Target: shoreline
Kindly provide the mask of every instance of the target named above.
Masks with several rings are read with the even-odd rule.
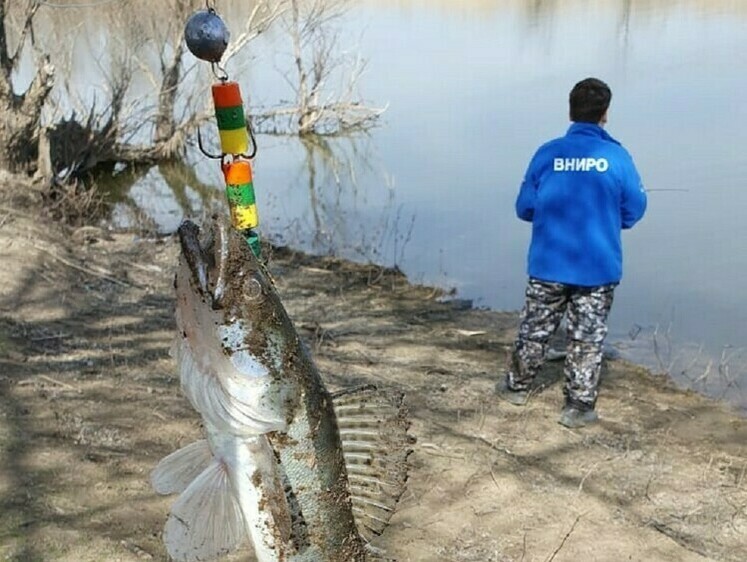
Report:
[[[733,409],[740,415],[747,418],[747,396],[740,393],[731,399],[725,396],[731,385],[735,385],[734,390],[740,391],[738,384],[731,381],[713,381],[711,377],[689,377],[683,372],[679,378],[672,373],[678,356],[672,359],[669,369],[654,367],[653,362],[663,362],[656,354],[657,343],[653,340],[656,336],[657,328],[651,335],[650,347],[646,335],[638,339],[638,335],[646,329],[639,326],[640,330],[636,337],[626,340],[622,337],[622,332],[618,331],[619,338],[609,337],[605,341],[603,354],[605,360],[618,360],[646,371],[653,377],[664,377],[681,392],[693,392]],[[316,254],[295,248],[291,245],[275,246],[272,242],[268,242],[269,246],[285,253],[297,254],[309,261],[318,260],[347,262],[364,270],[368,269],[385,271],[392,275],[402,276],[407,283],[430,292],[440,301],[458,310],[472,310],[513,316],[515,320],[514,331],[518,329],[520,310],[503,309],[486,306],[474,305],[476,299],[462,297],[454,286],[433,286],[423,283],[412,282],[406,273],[397,266],[384,266],[368,261]],[[680,348],[681,353],[697,345],[694,343],[672,344],[671,340],[665,339],[665,350],[671,354],[674,349]],[[549,352],[563,352],[563,340],[557,333],[551,337]],[[691,366],[695,365],[695,360],[701,357],[712,360],[717,359],[716,355],[702,355],[703,349],[699,346],[697,356],[693,358]],[[547,362],[563,364],[561,360],[557,357],[545,359]],[[638,348],[632,353],[641,359],[630,357],[630,349]],[[692,387],[700,381],[701,389]],[[680,362],[690,362],[684,360],[684,352]]]

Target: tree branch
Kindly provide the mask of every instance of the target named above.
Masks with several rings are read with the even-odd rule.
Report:
[[[0,63],[5,68],[9,60],[7,44],[7,37],[5,20],[6,14],[6,5],[8,0],[0,0]]]
[[[41,109],[44,102],[54,86],[55,68],[51,63],[49,55],[44,55],[38,63],[38,70],[31,84],[23,97],[23,101],[21,107],[22,112],[27,113],[34,113],[38,114],[37,122],[41,115]]]
[[[29,34],[31,34],[33,44],[33,20],[38,10],[41,5],[41,1],[37,0],[31,0],[27,6],[24,25],[21,31],[16,49],[13,55],[12,55],[9,60],[12,70],[16,65],[22,52]]]
[[[222,63],[225,65],[251,41],[257,37],[262,33],[273,23],[288,10],[288,7],[282,2],[272,4],[262,1],[256,4],[246,21],[242,31],[229,45],[222,59]],[[262,13],[266,10],[270,11],[266,13]]]

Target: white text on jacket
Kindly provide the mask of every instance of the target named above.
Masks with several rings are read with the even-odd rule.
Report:
[[[586,172],[594,170],[598,172],[606,172],[609,168],[609,161],[605,158],[555,158],[554,163],[553,170],[557,172],[573,171],[580,172]]]

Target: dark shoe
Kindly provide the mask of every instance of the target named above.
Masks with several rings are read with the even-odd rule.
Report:
[[[522,406],[527,403],[529,396],[529,391],[523,390],[513,390],[508,387],[506,380],[502,380],[496,386],[496,393],[499,397],[515,406]]]
[[[567,356],[567,351],[563,349],[550,348],[546,353],[545,360],[550,362],[555,361],[565,360]]]
[[[562,411],[558,423],[569,428],[580,428],[597,422],[599,418],[596,412],[592,409],[583,410],[572,406],[565,406]]]

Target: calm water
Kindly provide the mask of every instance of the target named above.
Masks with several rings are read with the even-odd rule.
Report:
[[[612,86],[614,98],[607,130],[629,148],[650,191],[648,214],[635,230],[625,233],[625,273],[611,318],[612,342],[624,355],[687,379],[710,373],[698,387],[742,402],[744,398],[729,382],[747,384],[747,292],[744,279],[747,275],[747,187],[743,178],[747,177],[747,7],[744,2],[669,1],[455,1],[359,1],[347,15],[341,45],[366,57],[369,62],[359,90],[372,105],[389,105],[379,126],[367,135],[311,146],[293,138],[261,137],[255,177],[263,234],[305,249],[398,265],[414,280],[453,288],[480,306],[514,310],[522,305],[529,226],[514,217],[513,203],[528,160],[538,145],[567,129],[567,93],[577,79],[598,75]],[[204,203],[199,193],[221,184],[216,164],[194,157],[195,176],[165,182],[156,168],[135,183],[128,196],[165,230],[173,229],[185,213],[199,213]],[[287,63],[289,48],[281,34],[270,34],[252,47],[255,58],[241,68],[230,68],[255,106],[292,96],[277,69]],[[132,209],[120,204],[115,215],[125,223]]]

